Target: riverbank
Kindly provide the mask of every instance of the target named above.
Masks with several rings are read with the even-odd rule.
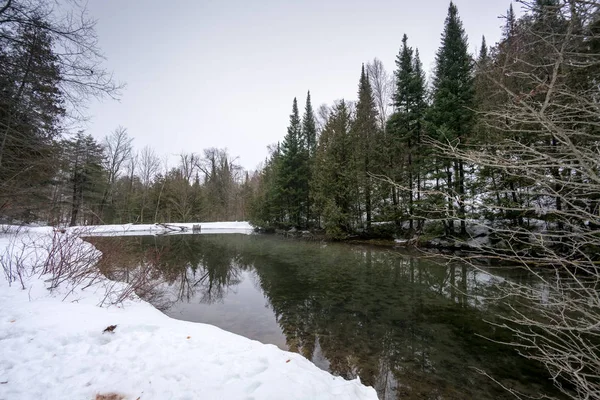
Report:
[[[401,235],[396,232],[397,227],[392,222],[386,223],[376,223],[370,232],[362,232],[341,237],[335,238],[328,237],[323,229],[300,230],[293,228],[288,230],[254,227],[255,232],[277,235],[301,240],[346,243],[356,245],[369,245],[381,247],[397,247],[420,248],[448,252],[479,250],[483,247],[490,247],[490,234],[493,230],[492,223],[488,221],[469,220],[467,226],[467,235],[454,237],[445,236],[439,227],[433,227],[434,223],[429,223],[426,230],[418,234],[410,232],[407,225],[403,227]]]
[[[171,319],[134,295],[119,303],[108,306],[126,286],[97,275],[80,277],[76,272],[87,271],[100,255],[90,244],[80,240],[74,229],[56,233],[52,228],[42,227],[17,230],[12,228],[0,236],[0,259],[5,270],[4,276],[0,281],[0,345],[5,350],[0,355],[0,399],[62,399],[66,398],[93,399],[97,396],[115,393],[119,399],[181,399],[212,398],[235,399],[244,398],[267,399],[377,399],[375,390],[361,384],[358,379],[349,381],[334,376],[318,368],[299,354],[283,351],[272,345],[265,345],[206,324],[184,322]],[[107,233],[108,228],[88,228],[86,232]],[[121,226],[123,232],[139,232],[138,228]],[[59,264],[62,268],[51,268],[50,262]],[[243,231],[248,227],[237,226],[236,231]],[[222,226],[213,225],[212,229],[226,229]]]

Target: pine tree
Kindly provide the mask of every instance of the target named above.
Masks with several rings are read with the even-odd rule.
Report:
[[[396,83],[394,98],[395,113],[389,123],[389,130],[392,140],[393,161],[394,179],[401,181],[403,186],[408,187],[408,209],[410,230],[414,229],[414,219],[415,211],[414,202],[420,200],[421,175],[420,168],[421,148],[421,133],[426,106],[425,95],[426,97],[425,79],[418,53],[413,58],[413,49],[407,45],[408,38],[404,34],[402,44],[396,63],[398,69],[395,71]],[[394,204],[396,208],[395,217],[398,224],[401,214],[397,208],[399,201],[394,193]]]
[[[306,196],[305,202],[306,202],[305,212],[306,216],[306,226],[309,227],[311,220],[311,207],[310,182],[312,178],[313,166],[317,143],[316,124],[314,112],[312,107],[310,91],[307,94],[305,110],[302,120],[302,134],[304,146],[303,163],[302,171],[306,174],[306,179],[302,181],[305,185],[304,189]]]
[[[356,160],[353,153],[354,146],[353,137],[350,131],[352,124],[351,116],[346,102],[342,100],[334,105],[319,138],[315,158],[315,169],[313,178],[311,182],[312,194],[316,209],[322,217],[327,235],[332,238],[339,239],[343,238],[353,231],[353,223],[354,215],[353,204],[356,198],[357,176]]]
[[[449,7],[442,39],[442,43],[436,55],[436,65],[433,83],[433,102],[430,113],[431,135],[442,142],[451,142],[459,146],[468,141],[474,122],[474,86],[472,73],[473,63],[468,51],[467,37],[458,14],[457,7],[451,2]],[[458,206],[455,212],[461,221],[461,234],[466,234],[465,209],[464,199],[465,191],[465,177],[463,160],[454,159],[443,164],[447,176],[448,210],[454,210],[454,198],[457,199]],[[454,233],[453,223],[451,219],[447,221],[447,233]]]
[[[486,42],[485,36],[482,36],[482,41],[479,54],[477,61],[479,65],[486,63],[489,59],[488,48]]]
[[[503,28],[503,38],[507,38],[513,35],[515,32],[516,23],[516,19],[512,3],[511,3],[506,16],[506,22],[504,27]]]
[[[359,191],[362,195],[361,203],[364,198],[364,203],[366,218],[366,229],[370,231],[373,214],[373,184],[370,174],[376,173],[376,169],[378,164],[378,148],[381,142],[378,134],[377,117],[377,110],[373,95],[371,86],[363,64],[359,83],[358,100],[356,107],[356,117],[352,128],[352,132],[355,142],[355,152],[359,168],[357,172],[360,184]]]
[[[65,153],[65,169],[68,179],[68,189],[71,196],[70,209],[70,220],[69,225],[74,227],[80,220],[80,212],[84,207],[88,210],[96,209],[100,202],[103,189],[102,184],[104,180],[102,164],[104,156],[102,146],[97,143],[91,135],[85,135],[81,131],[71,140],[62,142]],[[92,212],[90,221],[83,222],[95,222],[96,214]]]
[[[293,226],[300,227],[302,224],[302,212],[307,198],[308,186],[308,174],[306,170],[306,160],[302,137],[302,130],[296,98],[294,98],[292,112],[290,116],[290,124],[281,147],[281,158],[278,176],[280,190],[281,188],[287,221]]]
[[[402,46],[400,52],[397,57],[396,62],[397,69],[395,72],[396,82],[396,86],[393,98],[396,111],[401,113],[408,114],[411,103],[411,86],[414,78],[413,61],[413,49],[407,45],[408,38],[406,34],[404,34],[402,40]]]
[[[33,24],[19,27],[16,40],[5,42],[5,37],[0,38],[0,210],[4,215],[25,219],[34,218],[45,218],[37,213],[45,209],[50,202],[49,187],[58,167],[54,142],[59,133],[60,120],[65,115],[63,94],[60,89],[61,78],[60,61],[55,52],[53,38],[49,33]]]
[[[414,154],[412,162],[413,175],[416,179],[416,188],[415,199],[419,208],[422,199],[421,194],[424,181],[424,177],[427,172],[425,166],[429,151],[422,141],[425,117],[428,109],[427,98],[427,85],[425,73],[423,70],[418,48],[416,48],[414,62],[414,75],[413,84],[411,88],[413,95],[412,113],[413,127],[411,137],[414,144]],[[414,208],[412,214],[418,217],[422,218],[422,213],[418,211]],[[419,229],[422,229],[423,220],[419,219]]]
[[[307,149],[309,157],[313,157],[316,150],[317,140],[315,116],[311,101],[310,90],[307,94],[305,109],[302,120],[302,134],[306,149]]]

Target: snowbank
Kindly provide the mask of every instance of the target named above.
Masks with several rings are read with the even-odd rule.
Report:
[[[362,385],[359,380],[347,381],[321,370],[300,355],[283,351],[272,345],[266,345],[222,330],[210,325],[173,320],[139,299],[131,300],[118,307],[103,308],[96,306],[103,300],[106,278],[83,290],[60,286],[51,292],[47,288],[47,277],[38,274],[45,247],[37,244],[51,241],[52,228],[33,228],[24,233],[0,236],[0,255],[5,266],[10,260],[7,255],[20,259],[28,272],[24,277],[25,291],[18,281],[9,286],[7,278],[0,279],[0,399],[94,399],[97,394],[119,393],[125,399],[318,399],[377,399],[375,390]],[[116,325],[114,332],[103,332],[109,325]],[[90,245],[77,239],[84,246]]]
[[[139,224],[105,225],[92,225],[68,228],[68,230],[79,233],[83,236],[93,236],[116,235],[122,236],[131,235],[159,234],[174,233],[178,233],[176,228],[182,228],[186,229],[188,233],[192,232],[193,225],[201,225],[201,230],[195,233],[205,234],[216,233],[252,233],[254,228],[247,222],[196,222],[194,223],[169,223],[165,225],[161,224]]]

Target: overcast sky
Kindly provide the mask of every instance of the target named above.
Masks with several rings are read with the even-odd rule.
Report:
[[[92,118],[87,131],[100,139],[120,125],[126,127],[138,150],[149,144],[162,157],[168,154],[174,167],[175,155],[184,152],[202,153],[202,149],[212,147],[227,148],[232,156],[239,156],[239,164],[253,170],[267,155],[266,146],[281,140],[286,132],[293,98],[297,97],[302,111],[307,90],[311,90],[313,107],[342,98],[355,100],[361,65],[376,57],[382,60],[389,73],[393,72],[403,33],[408,34],[410,46],[419,48],[425,70],[429,73],[432,69],[449,3],[445,0],[404,1],[400,0],[306,0],[300,1],[278,0],[233,1],[205,0],[103,0],[89,2],[89,14],[98,20],[97,29],[100,45],[107,58],[106,67],[114,72],[116,79],[127,84],[120,102],[107,100],[92,103],[89,109]],[[491,45],[499,39],[502,20],[497,17],[506,13],[511,0],[455,0],[469,39],[469,47],[474,54],[483,34]]]

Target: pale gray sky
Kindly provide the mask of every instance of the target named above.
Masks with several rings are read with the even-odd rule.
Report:
[[[293,97],[297,97],[302,111],[307,90],[310,90],[314,107],[340,98],[355,99],[362,64],[376,57],[382,60],[389,73],[393,72],[403,33],[408,34],[410,46],[419,48],[425,71],[431,71],[447,11],[449,0],[402,1],[398,0],[310,0],[300,1],[278,0],[245,1],[191,0],[95,0],[88,3],[90,15],[98,20],[97,28],[99,43],[107,58],[106,67],[114,72],[117,79],[127,84],[120,102],[107,100],[91,103],[89,110],[92,118],[87,131],[99,139],[120,125],[127,128],[137,150],[149,144],[161,156],[189,152],[201,153],[205,147],[227,148],[246,169],[254,169],[267,155],[266,146],[282,139],[286,132]],[[479,47],[483,34],[491,45],[499,39],[503,21],[499,17],[509,8],[510,0],[455,0],[468,35],[471,52]]]

